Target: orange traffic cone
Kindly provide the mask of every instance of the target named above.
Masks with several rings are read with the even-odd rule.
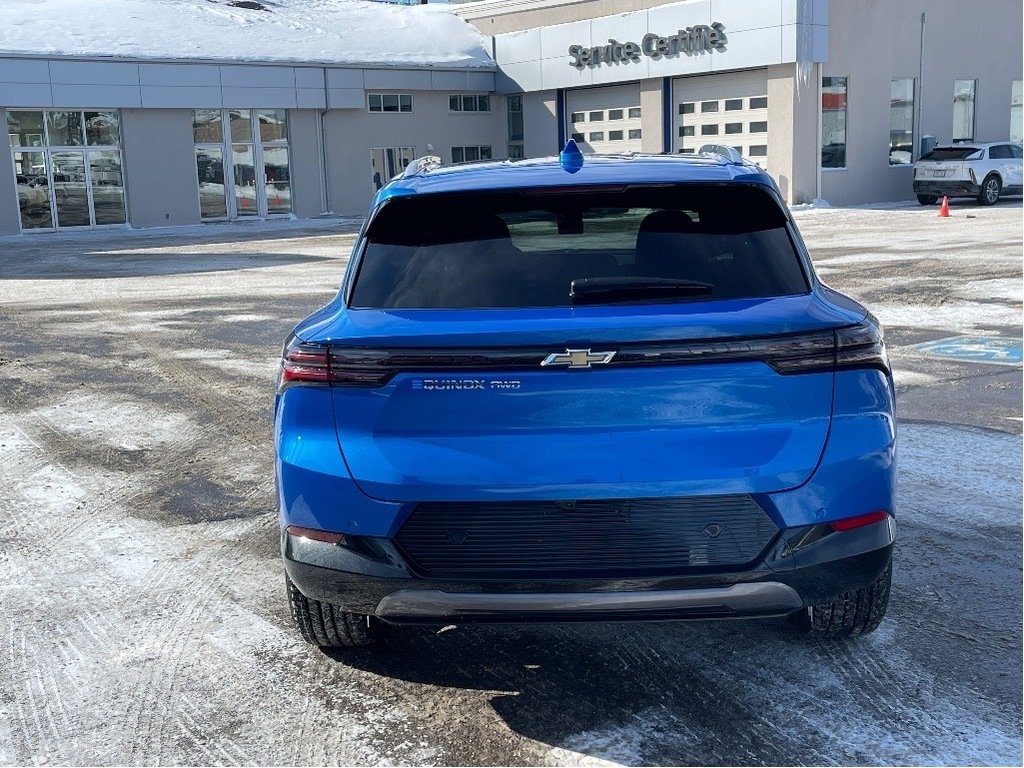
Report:
[[[941,204],[939,213],[939,217],[950,217],[948,197],[944,195]]]

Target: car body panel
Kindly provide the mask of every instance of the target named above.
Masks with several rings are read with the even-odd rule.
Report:
[[[936,146],[933,150],[956,150],[975,147],[977,152],[961,160],[935,160],[921,159],[915,164],[913,187],[915,194],[957,197],[975,197],[979,195],[984,179],[994,173],[999,179],[1003,194],[1021,194],[1023,181],[1021,145],[1008,142],[965,142],[960,144]],[[1007,148],[1017,156],[1011,157],[993,157],[993,148]]]
[[[305,595],[354,611],[404,620],[396,605],[413,605],[412,613],[435,610],[462,620],[537,619],[508,606],[556,606],[544,618],[580,618],[572,607],[606,600],[607,610],[583,611],[587,618],[698,618],[719,615],[710,603],[689,614],[684,604],[696,597],[670,591],[716,587],[736,605],[734,583],[789,584],[804,606],[873,582],[888,568],[894,534],[895,423],[893,382],[888,372],[869,366],[789,375],[758,359],[567,370],[542,367],[539,353],[535,366],[454,373],[426,369],[398,370],[380,385],[290,385],[279,392],[275,409],[276,465],[284,557],[289,576]],[[614,352],[631,344],[732,340],[814,333],[838,336],[843,329],[876,322],[860,304],[820,283],[772,178],[754,166],[701,157],[588,157],[579,173],[566,173],[555,160],[485,163],[407,174],[384,186],[371,204],[370,219],[397,197],[479,190],[609,188],[639,184],[752,184],[764,190],[784,212],[793,245],[807,275],[807,293],[773,298],[622,305],[507,309],[384,310],[349,308],[347,294],[362,254],[358,240],[337,297],[295,327],[294,338],[324,349],[453,350],[541,348],[555,354],[574,349]],[[445,582],[417,575],[394,541],[420,502],[538,502],[686,497],[698,499],[748,493],[779,530],[757,561],[733,569],[684,571],[654,578]],[[846,534],[831,530],[829,522],[879,511],[887,512],[885,521]],[[288,525],[344,534],[343,546],[323,544],[284,533]],[[770,615],[791,611],[797,602],[749,607],[735,614]],[[665,590],[662,598],[639,599],[630,611],[630,593]],[[426,381],[456,382],[464,378],[484,385],[428,387]],[[487,594],[532,593],[538,598],[487,599]],[[581,602],[573,594],[622,592]],[[665,608],[664,615],[641,606]]]

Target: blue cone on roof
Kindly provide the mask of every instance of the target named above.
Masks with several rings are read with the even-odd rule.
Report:
[[[581,151],[573,139],[569,139],[560,154],[559,159],[562,169],[571,174],[578,172],[583,166],[584,159]]]

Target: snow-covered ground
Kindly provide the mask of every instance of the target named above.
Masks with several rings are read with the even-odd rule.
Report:
[[[0,54],[69,55],[168,59],[183,58],[225,60],[376,64],[394,66],[405,64],[442,64],[446,66],[493,66],[482,34],[443,5],[403,6],[357,0],[258,0],[259,8],[246,7],[254,3],[231,0],[5,0],[0,3]]]
[[[830,281],[885,312],[901,399],[898,545],[891,612],[876,634],[847,644],[809,642],[777,622],[479,628],[403,631],[392,636],[380,655],[327,656],[301,644],[288,615],[277,548],[269,423],[273,368],[290,324],[333,295],[352,241],[352,222],[212,226],[183,231],[32,236],[0,239],[0,544],[0,764],[731,764],[1019,764],[1021,755],[1021,464],[1019,368],[928,362],[903,354],[916,341],[964,333],[1020,336],[1021,208],[1003,204],[993,209],[954,209],[964,220],[939,220],[923,209],[807,211],[798,220],[817,263]],[[980,318],[972,304],[990,303],[993,314]],[[995,412],[999,431],[979,428]],[[937,320],[933,307],[953,307]]]

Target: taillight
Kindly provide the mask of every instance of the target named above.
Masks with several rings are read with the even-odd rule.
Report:
[[[875,368],[889,375],[891,371],[881,329],[872,319],[851,327],[836,330],[836,369],[852,369]]]
[[[885,511],[876,511],[869,513],[849,518],[833,521],[830,524],[834,530],[840,532],[852,530],[876,523],[886,519],[889,514]]]
[[[278,389],[283,389],[293,384],[316,384],[329,383],[331,375],[329,361],[329,348],[323,345],[305,343],[293,336],[288,339],[283,350]]]
[[[283,352],[278,384],[279,391],[296,384],[314,385],[323,384],[334,384],[364,386],[381,386],[397,371],[380,365],[390,359],[390,353],[374,350],[348,350],[323,344],[304,342],[293,335],[286,343]]]

